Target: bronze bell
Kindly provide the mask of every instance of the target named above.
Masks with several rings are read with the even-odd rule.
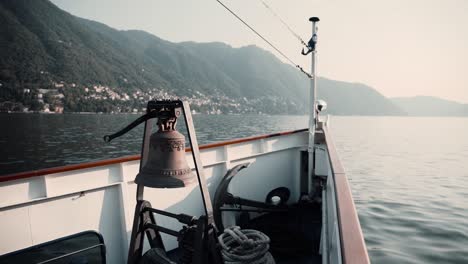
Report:
[[[171,118],[160,118],[158,121],[159,130],[151,135],[150,140],[150,145],[147,162],[136,177],[135,182],[146,187],[159,188],[173,188],[184,187],[192,183],[196,180],[187,162],[185,154],[185,137],[175,129],[176,121],[176,117]]]

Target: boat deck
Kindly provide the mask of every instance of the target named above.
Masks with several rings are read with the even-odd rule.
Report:
[[[277,264],[306,264],[322,263],[322,257],[319,253],[321,226],[321,208],[319,204],[315,203],[299,203],[291,206],[290,210],[283,212],[267,213],[253,219],[242,228],[248,229],[255,229],[261,231],[269,236],[271,240],[270,245],[270,250]],[[182,250],[177,249],[169,251],[167,256],[172,260],[177,262],[182,256]]]
[[[125,263],[131,231],[137,186],[134,182],[140,163],[138,155],[123,158],[10,175],[0,179],[0,191],[4,199],[0,199],[0,212],[2,216],[0,236],[14,238],[9,243],[0,244],[0,255],[9,253],[86,230],[96,231],[105,239],[107,263]],[[316,133],[317,149],[315,173],[327,179],[325,193],[321,200],[327,202],[326,207],[310,206],[301,217],[300,210],[291,210],[283,215],[279,213],[277,223],[271,223],[263,229],[254,227],[267,217],[251,219],[251,228],[262,231],[271,237],[273,249],[294,244],[289,242],[309,241],[309,248],[303,250],[298,246],[283,254],[272,250],[276,263],[321,263],[319,252],[321,225],[326,225],[322,250],[328,263],[370,263],[348,181],[327,128],[322,130]],[[210,193],[214,194],[218,185],[228,169],[246,162],[253,163],[248,169],[241,171],[231,185],[229,191],[239,197],[263,202],[270,191],[279,187],[286,187],[291,190],[291,201],[297,201],[302,192],[300,179],[301,165],[301,154],[308,139],[307,129],[287,132],[241,139],[201,146],[201,155]],[[145,199],[151,202],[153,207],[175,213],[183,213],[196,216],[203,214],[200,192],[194,187],[179,189],[145,189]],[[181,229],[179,224],[161,217],[156,220],[163,226],[175,230]],[[177,239],[168,238],[163,241],[167,250],[178,247]],[[289,240],[276,236],[275,232],[289,235]],[[321,220],[322,210],[327,213]],[[289,177],[278,177],[274,175],[289,175]],[[245,188],[252,185],[256,188]]]
[[[256,229],[261,231],[269,236],[271,240],[270,247],[270,251],[278,264],[300,263],[322,263],[321,255],[319,254],[321,227],[322,225],[321,220],[322,218],[320,205],[315,203],[298,203],[286,212],[272,213],[254,219],[248,228]]]

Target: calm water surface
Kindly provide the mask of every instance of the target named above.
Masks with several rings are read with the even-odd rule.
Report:
[[[331,128],[342,161],[348,174],[370,256],[373,263],[468,263],[468,118],[357,117],[332,117]],[[137,115],[114,115],[80,114],[56,115],[16,114],[0,114],[0,174],[85,162],[140,153],[142,126],[112,143],[104,143],[101,136],[116,131],[137,118]],[[198,139],[201,144],[235,138],[307,127],[307,116],[293,116],[223,115],[217,116],[195,115],[194,120]]]

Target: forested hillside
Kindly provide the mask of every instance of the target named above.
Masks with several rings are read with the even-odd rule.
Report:
[[[282,62],[269,52],[254,46],[235,48],[222,43],[196,43],[192,42],[174,43],[164,40],[143,31],[119,31],[100,23],[79,18],[60,9],[47,0],[1,0],[0,5],[0,111],[20,111],[24,110],[45,111],[61,111],[122,112],[141,111],[146,101],[156,98],[181,97],[189,101],[196,111],[214,113],[243,113],[298,114],[307,113],[308,79],[294,68]],[[348,83],[319,78],[318,96],[329,103],[329,113],[347,115],[396,115],[404,113],[390,101],[370,87],[360,84]]]

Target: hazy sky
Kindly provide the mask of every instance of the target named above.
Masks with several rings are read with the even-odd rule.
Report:
[[[320,16],[319,28],[318,65],[318,75],[332,79],[369,84],[387,97],[425,95],[436,96],[461,102],[468,103],[468,0],[308,0],[263,0],[268,4],[306,41],[310,38],[311,32],[310,16]],[[189,41],[205,42],[220,41],[236,47],[253,44],[272,51],[265,43],[251,32],[218,4],[215,0],[79,0],[52,0],[59,7],[75,15],[101,22],[118,29],[142,29],[172,42]],[[309,69],[311,58],[300,55],[301,45],[263,5],[260,0],[223,0],[229,6],[298,63]]]

